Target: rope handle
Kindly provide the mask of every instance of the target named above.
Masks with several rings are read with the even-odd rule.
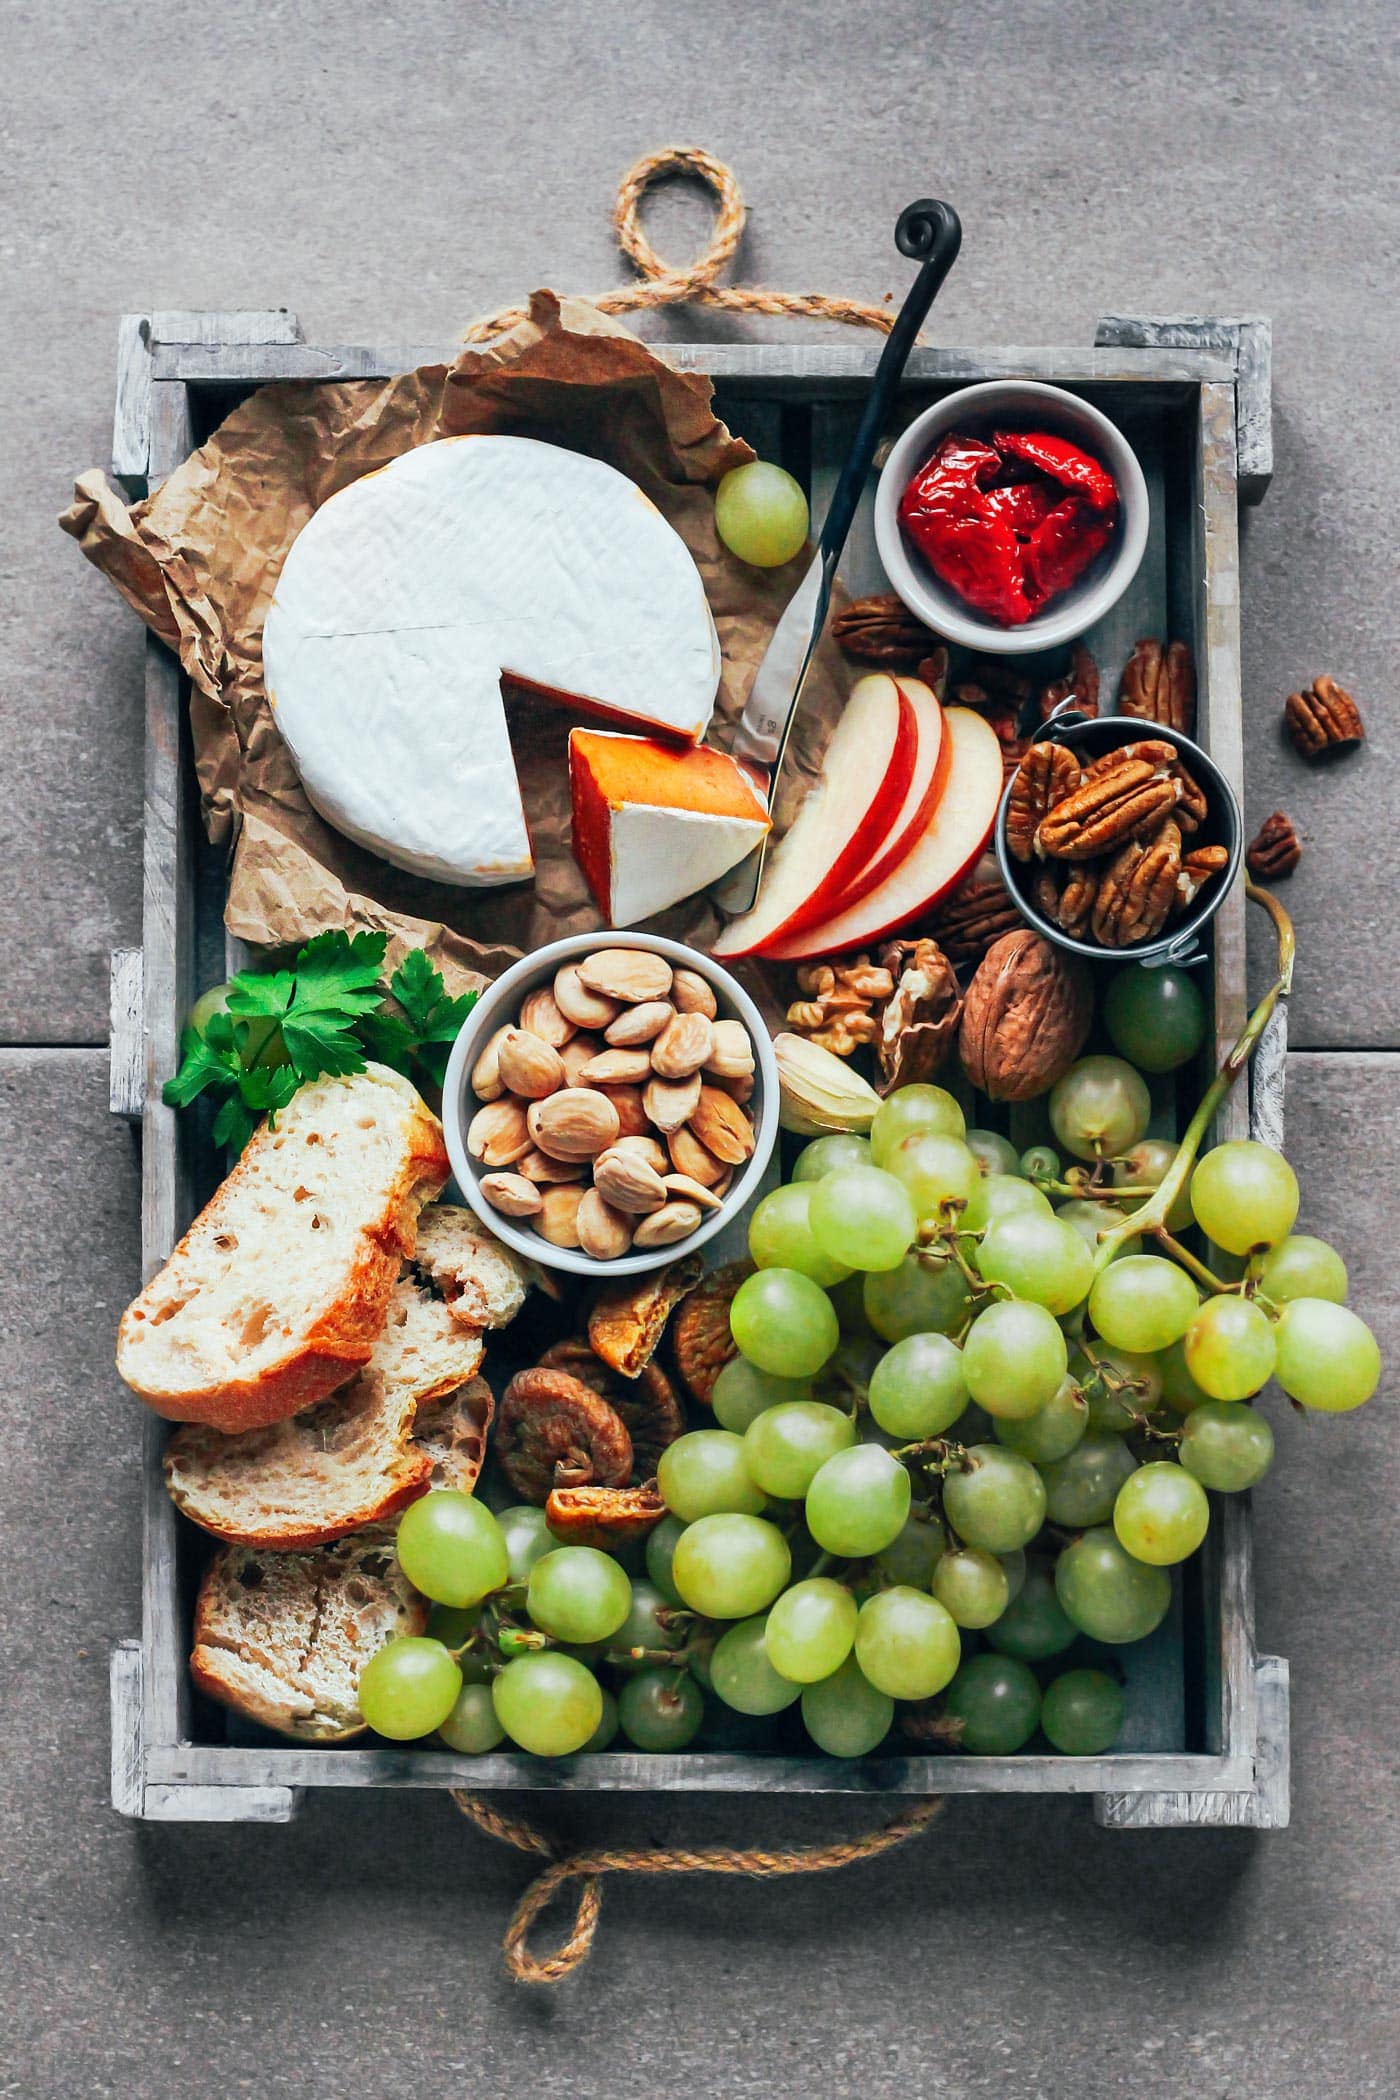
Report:
[[[642,281],[594,295],[589,302],[603,313],[618,313],[686,302],[707,304],[726,310],[826,320],[889,332],[897,316],[887,308],[821,294],[789,294],[758,288],[720,285],[716,280],[736,254],[746,221],[746,208],[737,179],[730,168],[702,148],[669,146],[643,156],[622,178],[612,212],[617,239]],[[690,266],[678,269],[659,255],[641,228],[640,211],[645,193],[658,182],[685,177],[696,178],[717,196],[716,220],[709,244]],[[505,332],[528,318],[528,308],[515,305],[474,321],[464,332],[462,341],[477,344]]]
[[[584,1961],[591,1950],[600,1915],[603,1876],[608,1873],[720,1873],[762,1878],[830,1871],[890,1851],[927,1828],[942,1810],[941,1797],[912,1803],[874,1831],[854,1839],[778,1852],[725,1848],[694,1850],[682,1847],[610,1849],[561,1854],[543,1833],[465,1790],[452,1789],[451,1798],[461,1813],[488,1835],[551,1862],[525,1887],[502,1941],[506,1967],[515,1980],[536,1983],[560,1982]],[[574,1920],[567,1934],[551,1953],[537,1957],[527,1944],[532,1927],[557,1894],[572,1880],[581,1881]]]

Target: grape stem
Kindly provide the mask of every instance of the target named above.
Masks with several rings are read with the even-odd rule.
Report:
[[[1155,1240],[1205,1289],[1216,1294],[1236,1292],[1241,1286],[1223,1281],[1163,1226],[1154,1229]]]
[[[1124,1221],[1101,1235],[1093,1273],[1100,1274],[1127,1240],[1149,1233],[1161,1239],[1168,1216],[1183,1192],[1205,1136],[1240,1074],[1246,1070],[1265,1028],[1281,998],[1286,998],[1291,990],[1295,953],[1294,929],[1287,911],[1272,893],[1247,880],[1247,896],[1267,910],[1275,925],[1278,945],[1278,976],[1250,1015],[1240,1035],[1203,1096],[1182,1137],[1171,1165],[1152,1195]],[[1211,1288],[1219,1287],[1212,1277]]]

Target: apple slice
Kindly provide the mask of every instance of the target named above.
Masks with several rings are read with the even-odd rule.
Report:
[[[895,681],[915,710],[918,726],[918,744],[913,775],[903,809],[898,813],[887,840],[881,842],[838,900],[834,911],[843,913],[880,886],[912,849],[927,828],[945,786],[951,763],[952,741],[945,735],[943,709],[933,690],[921,680],[896,674]]]
[[[968,709],[954,707],[944,712],[945,735],[952,750],[947,782],[927,829],[909,854],[876,889],[857,903],[820,923],[764,942],[762,953],[773,960],[798,960],[841,953],[866,945],[909,924],[958,884],[979,858],[991,834],[1003,789],[1002,751],[996,735],[981,716]]]
[[[904,806],[913,774],[919,733],[917,709],[891,676],[874,674],[861,679],[852,690],[828,744],[820,774],[786,834],[769,855],[756,905],[728,926],[713,946],[715,957],[738,958],[832,914],[853,877],[866,865]]]

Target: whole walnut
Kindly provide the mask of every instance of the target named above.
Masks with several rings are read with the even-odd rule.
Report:
[[[1022,1102],[1045,1093],[1064,1075],[1082,1050],[1093,1021],[1092,981],[1087,967],[1024,926],[1001,937],[988,951],[968,987],[959,1039],[959,1056],[970,1083],[996,1101]]]

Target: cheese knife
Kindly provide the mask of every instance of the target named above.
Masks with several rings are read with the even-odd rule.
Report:
[[[858,507],[907,359],[929,310],[960,250],[961,222],[949,204],[925,198],[904,209],[896,225],[895,242],[902,254],[922,264],[887,338],[869,389],[861,417],[824,521],[814,557],[777,624],[756,673],[732,746],[736,758],[770,769],[769,802],[773,807],[788,740],[826,619],[836,569]],[[717,886],[712,894],[725,912],[735,916],[753,907],[761,884],[768,844],[766,839]]]

